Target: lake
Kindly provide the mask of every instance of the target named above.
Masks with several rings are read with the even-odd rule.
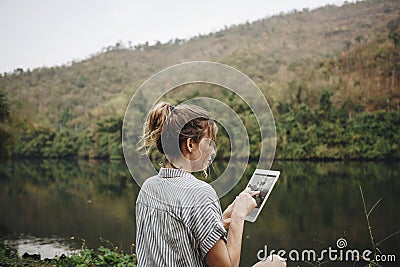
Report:
[[[281,170],[281,175],[258,219],[253,223],[246,222],[243,241],[241,266],[249,266],[257,261],[257,255],[262,258],[266,252],[284,250],[289,261],[287,266],[312,266],[302,260],[301,255],[312,250],[321,255],[322,250],[337,249],[337,255],[342,252],[342,260],[349,249],[362,252],[372,247],[359,188],[361,184],[368,210],[377,200],[382,199],[371,213],[369,218],[374,239],[377,242],[394,232],[400,230],[400,164],[396,162],[294,162],[276,161],[271,169]],[[101,245],[107,246],[111,243],[127,252],[134,252],[135,236],[135,201],[140,188],[131,177],[124,161],[105,161],[29,160],[29,161],[0,162],[0,237],[8,243],[16,246],[20,252],[40,253],[43,258],[61,254],[71,250],[78,249],[84,244],[90,248],[96,248]],[[381,244],[380,249],[386,260],[392,260],[394,256],[400,262],[400,235],[396,235]],[[250,163],[243,177],[234,189],[221,199],[221,204],[224,209],[245,186],[252,173],[256,167],[256,163]],[[224,170],[227,162],[216,162],[210,180]],[[326,263],[322,266],[349,266],[350,261]],[[299,251],[298,261],[291,261],[289,256],[295,260],[297,254],[294,250]],[[329,260],[327,253],[323,259]],[[385,266],[394,264],[381,263]]]

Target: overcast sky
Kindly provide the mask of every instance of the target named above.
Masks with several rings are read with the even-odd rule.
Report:
[[[219,30],[223,27],[255,20],[295,9],[300,10],[307,7],[311,9],[328,4],[342,5],[345,1],[339,0],[248,0],[244,1],[224,0],[204,0],[200,1],[168,0],[141,0],[40,0],[0,0],[0,23],[1,27],[0,42],[0,73],[12,71],[17,68],[30,69],[45,66],[61,65],[73,60],[79,60],[84,59],[106,47],[120,41],[126,44],[130,41],[134,44],[147,42],[153,43],[157,40],[164,42],[176,38],[182,39]]]

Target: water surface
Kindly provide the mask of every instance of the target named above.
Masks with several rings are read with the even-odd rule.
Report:
[[[81,248],[83,242],[90,248],[95,248],[101,245],[108,246],[109,242],[121,248],[126,252],[134,252],[135,236],[135,203],[139,188],[131,177],[123,161],[67,161],[48,160],[44,161],[19,161],[0,163],[0,237],[23,251],[42,254],[42,257],[50,257],[64,253],[69,249]],[[373,236],[377,242],[400,228],[400,215],[397,208],[400,203],[400,164],[387,162],[353,162],[349,163],[337,162],[323,163],[301,162],[275,162],[272,169],[281,170],[281,176],[256,222],[245,224],[242,252],[242,266],[248,266],[257,261],[257,253],[267,247],[267,251],[283,249],[288,252],[292,250],[313,249],[318,252],[329,247],[336,248],[336,239],[345,238],[347,242],[347,249],[372,249],[359,189],[361,184],[365,197],[366,204],[370,208],[378,199],[383,198],[370,215]],[[221,199],[221,204],[224,209],[246,185],[257,164],[251,163],[240,182],[230,193]],[[396,255],[400,262],[400,234],[384,242],[380,248],[383,253]],[[226,162],[216,162],[209,181],[213,179],[226,167]],[[349,266],[350,262],[342,263],[326,263],[322,266]],[[303,262],[297,263],[289,262],[289,266],[312,266]]]

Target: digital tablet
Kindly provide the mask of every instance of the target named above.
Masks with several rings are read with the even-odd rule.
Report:
[[[260,191],[260,193],[253,197],[255,198],[257,205],[248,215],[245,219],[250,222],[254,222],[257,218],[261,211],[275,184],[280,175],[280,171],[266,170],[260,169],[256,169],[248,184],[246,188],[250,189],[252,191]]]

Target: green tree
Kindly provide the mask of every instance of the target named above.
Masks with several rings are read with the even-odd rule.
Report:
[[[321,119],[325,119],[329,120],[331,117],[334,110],[333,109],[333,105],[331,101],[332,92],[328,91],[329,90],[326,90],[322,91],[319,102],[319,106],[318,111]]]
[[[8,124],[8,122],[10,118],[10,111],[7,99],[5,95],[1,92],[0,93],[0,158],[9,158],[10,154],[11,145],[13,137],[11,133],[11,129]]]

